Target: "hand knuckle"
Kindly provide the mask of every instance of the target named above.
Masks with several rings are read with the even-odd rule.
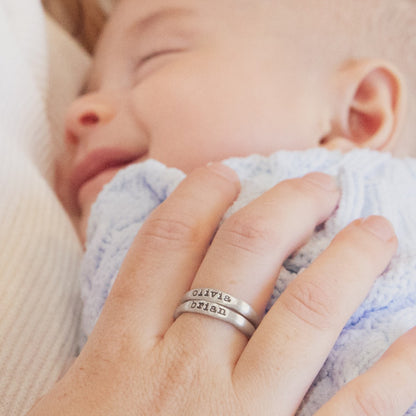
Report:
[[[174,385],[178,384],[184,387],[187,386],[192,386],[196,381],[198,385],[201,380],[201,363],[205,361],[200,356],[200,354],[195,354],[195,348],[192,347],[192,342],[180,342],[173,345],[165,350],[165,360],[164,358],[165,367],[164,378],[166,383]]]
[[[307,218],[317,218],[322,214],[322,210],[328,206],[328,200],[322,196],[322,192],[319,192],[319,188],[309,182],[302,179],[303,178],[298,178],[284,181],[279,184],[280,193],[279,194],[283,196],[282,200],[290,203],[291,210],[298,213],[301,215],[305,215],[305,207],[307,207]]]
[[[303,199],[304,197],[315,198],[322,197],[322,193],[318,187],[309,181],[302,178],[296,178],[288,180],[282,182],[283,185],[286,186],[289,191],[290,192],[295,194],[295,197],[300,195]]]
[[[394,404],[390,399],[390,395],[386,393],[387,394],[383,394],[373,389],[371,392],[367,389],[360,389],[355,392],[355,396],[353,399],[354,406],[356,410],[355,414],[362,416],[378,416],[391,415],[395,414],[395,408]]]
[[[409,332],[410,333],[406,333],[399,338],[386,353],[386,356],[394,357],[395,361],[395,366],[397,369],[404,368],[406,373],[411,380],[416,380],[416,338],[414,334]]]
[[[236,247],[245,251],[252,253],[260,254],[263,253],[265,248],[277,243],[276,238],[277,233],[271,229],[270,224],[260,216],[253,215],[252,213],[240,212],[230,217],[224,224],[219,233],[223,242],[230,246]]]
[[[348,265],[349,270],[352,272],[359,273],[363,275],[372,275],[375,270],[382,272],[381,267],[384,268],[390,257],[382,254],[386,252],[386,245],[382,244],[375,244],[375,240],[372,238],[368,238],[368,233],[362,233],[360,229],[352,225],[348,226],[335,236],[333,243],[337,245],[343,254],[343,263]]]
[[[148,389],[153,393],[149,396],[139,395],[140,401],[140,408],[143,410],[141,414],[146,415],[160,415],[177,414],[185,408],[189,407],[190,396],[192,395],[193,391],[192,387],[195,377],[189,370],[188,366],[181,367],[179,362],[176,363],[171,359],[168,366],[163,362],[159,361],[154,363],[154,368],[151,373],[153,376],[149,381]]]
[[[186,218],[172,215],[166,215],[164,216],[158,216],[150,217],[149,219],[143,227],[141,233],[146,240],[147,245],[159,247],[166,245],[172,246],[172,244],[181,246],[182,247],[190,246],[200,240],[200,233],[194,219],[190,217]]]
[[[336,309],[336,300],[334,296],[315,284],[312,277],[308,275],[308,280],[300,282],[296,280],[290,284],[282,296],[281,299],[286,309],[296,317],[297,319],[311,327],[323,330],[333,327],[334,316]]]
[[[177,410],[189,407],[191,401],[196,399],[195,395],[203,385],[203,381],[206,376],[206,370],[203,365],[205,361],[201,354],[200,350],[195,348],[196,338],[194,343],[192,338],[188,338],[185,343],[183,338],[174,337],[166,339],[159,351],[155,356],[155,363],[152,365],[153,383],[152,389],[157,393],[153,396],[156,400],[150,404],[149,409],[152,409],[152,415],[156,409],[158,414],[173,414]]]

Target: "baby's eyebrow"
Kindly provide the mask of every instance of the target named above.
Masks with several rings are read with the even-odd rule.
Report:
[[[132,24],[127,30],[128,33],[133,32],[142,34],[147,31],[159,24],[163,21],[177,18],[191,16],[195,13],[188,8],[167,8],[165,7],[152,12],[146,15],[142,18]]]

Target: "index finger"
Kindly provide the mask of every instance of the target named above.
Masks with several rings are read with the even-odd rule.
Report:
[[[130,337],[136,338],[131,342],[131,346],[139,344],[146,349],[152,347],[162,336],[173,320],[173,311],[190,285],[222,217],[239,192],[239,182],[236,173],[224,165],[216,163],[205,167],[197,169],[184,179],[168,198],[159,206],[152,213],[139,231],[123,263],[103,310],[95,330],[102,332],[104,336],[109,329],[112,333],[111,338],[117,338],[113,331],[120,331],[118,339],[125,339],[128,345]]]

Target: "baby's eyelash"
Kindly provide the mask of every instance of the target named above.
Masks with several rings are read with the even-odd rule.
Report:
[[[170,49],[162,49],[153,51],[143,56],[139,61],[139,65],[140,65],[154,58],[168,54],[173,53],[181,52],[183,50],[179,49],[175,49],[174,48]]]
[[[166,63],[169,59],[169,55],[185,51],[184,49],[178,48],[162,48],[158,49],[154,49],[148,53],[142,54],[136,62],[134,70],[135,78],[135,83],[140,82],[145,79],[148,75],[152,73],[164,65],[165,60],[164,57],[167,57]]]

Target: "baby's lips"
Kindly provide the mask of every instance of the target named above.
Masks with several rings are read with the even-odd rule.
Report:
[[[70,187],[75,198],[83,184],[107,169],[124,166],[138,160],[143,154],[132,153],[131,151],[115,148],[101,148],[92,151],[85,156],[73,169],[70,175]]]

